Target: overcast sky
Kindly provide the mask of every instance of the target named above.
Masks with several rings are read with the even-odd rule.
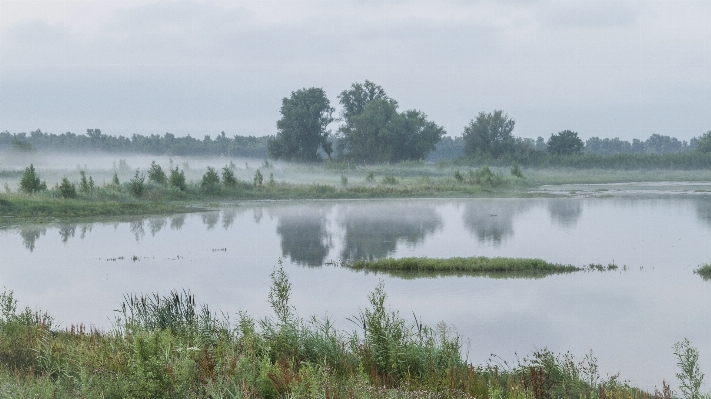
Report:
[[[274,135],[282,98],[303,87],[322,87],[338,109],[337,94],[357,81],[370,80],[380,85],[405,109],[415,108],[423,111],[453,136],[461,135],[464,126],[481,111],[502,109],[517,121],[514,134],[524,137],[545,136],[566,129],[576,130],[583,137],[647,138],[652,132],[688,139],[711,129],[711,1],[587,1],[534,0],[466,1],[296,1],[164,2],[138,1],[102,2],[81,1],[17,2],[0,0],[0,130],[17,131],[80,132],[96,127],[109,134],[139,134],[214,135],[224,130],[228,135]]]

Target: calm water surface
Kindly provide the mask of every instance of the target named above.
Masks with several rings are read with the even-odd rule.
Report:
[[[674,380],[673,343],[687,337],[701,350],[702,369],[711,374],[711,284],[692,273],[697,266],[711,261],[711,197],[678,197],[665,199],[618,198],[600,199],[492,199],[345,201],[253,204],[206,213],[91,223],[17,226],[0,229],[0,284],[14,291],[21,304],[48,311],[63,326],[81,322],[109,328],[124,294],[189,289],[202,301],[231,315],[244,309],[257,316],[268,315],[269,274],[281,256],[293,285],[293,302],[302,316],[329,314],[342,329],[354,328],[346,319],[367,305],[366,295],[383,279],[390,304],[408,319],[413,312],[432,325],[442,320],[453,326],[469,342],[466,350],[473,363],[484,363],[492,352],[509,361],[543,347],[582,355],[593,349],[604,374],[621,372],[621,377],[649,389],[660,385],[662,379]],[[406,280],[382,274],[355,272],[323,264],[331,260],[415,256],[444,257],[473,255],[541,258],[548,261],[584,265],[592,263],[627,265],[628,271],[579,273],[534,279],[494,279],[482,277],[443,277]]]

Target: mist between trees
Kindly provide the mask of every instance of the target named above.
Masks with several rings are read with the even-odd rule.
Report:
[[[654,133],[645,140],[634,139],[630,142],[616,138],[592,137],[583,142],[575,131],[565,130],[535,139],[514,136],[515,120],[503,111],[481,112],[464,127],[460,137],[447,136],[444,128],[431,121],[424,112],[414,109],[401,111],[397,101],[388,96],[381,86],[367,80],[363,83],[356,82],[337,96],[342,109],[337,118],[324,89],[314,87],[300,89],[282,99],[281,117],[276,123],[276,134],[262,137],[236,135],[230,138],[223,131],[213,139],[207,134],[202,140],[191,136],[179,137],[169,133],[146,136],[134,134],[130,137],[105,135],[98,129],[87,129],[86,136],[72,133],[50,134],[37,130],[29,133],[0,132],[0,150],[22,153],[43,150],[78,152],[138,153],[159,155],[206,156],[231,156],[278,159],[295,162],[319,162],[324,159],[373,164],[418,161],[468,160],[495,164],[515,162],[529,166],[614,167],[707,167],[711,164],[711,130],[688,141]],[[338,124],[334,132],[328,128],[334,123]],[[586,153],[587,157],[575,158]]]

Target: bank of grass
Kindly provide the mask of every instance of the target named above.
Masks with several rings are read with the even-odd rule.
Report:
[[[711,281],[711,264],[704,264],[693,272],[697,274],[706,281]]]
[[[222,184],[207,189],[196,183],[188,183],[182,190],[172,186],[145,183],[140,194],[136,195],[129,183],[116,185],[106,184],[82,192],[77,189],[76,196],[72,198],[63,198],[60,189],[54,188],[29,194],[13,192],[0,194],[0,215],[24,218],[134,215],[187,212],[205,209],[203,205],[223,201],[257,200],[346,199],[451,197],[495,197],[525,195],[514,184],[502,178],[495,184],[460,183],[453,178],[401,178],[388,175],[389,179],[366,184],[343,186],[317,183],[313,184],[289,183],[272,181],[254,185],[240,180],[229,186]]]
[[[520,274],[526,276],[544,275],[562,273],[569,273],[583,270],[585,269],[571,265],[551,263],[538,259],[497,257],[493,258],[483,257],[456,257],[440,259],[421,257],[408,257],[399,259],[389,258],[374,260],[359,260],[351,262],[344,262],[343,266],[356,270],[362,270],[384,272],[405,272],[425,275],[432,274],[456,274],[487,275],[491,274],[512,275]]]
[[[173,292],[166,296],[127,296],[118,311],[120,316],[112,330],[103,331],[77,326],[61,329],[53,327],[51,317],[28,309],[18,310],[11,292],[0,294],[0,396],[16,398],[343,398],[473,398],[481,399],[518,398],[650,398],[655,397],[614,377],[604,379],[598,374],[596,359],[590,354],[578,360],[570,354],[556,355],[547,350],[537,351],[515,365],[476,364],[462,356],[462,340],[445,325],[430,327],[414,319],[409,322],[386,306],[386,294],[381,282],[368,296],[370,305],[353,318],[358,331],[350,332],[335,329],[330,319],[302,319],[289,303],[290,287],[287,275],[279,268],[273,271],[269,299],[275,315],[258,320],[241,312],[235,324],[198,304],[190,293]]]

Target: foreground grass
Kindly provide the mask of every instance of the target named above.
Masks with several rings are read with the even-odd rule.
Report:
[[[82,325],[63,330],[53,329],[50,316],[28,310],[18,311],[11,292],[0,294],[0,396],[18,398],[298,398],[477,398],[481,399],[516,398],[650,398],[655,397],[614,378],[603,379],[598,375],[596,359],[590,354],[579,360],[568,354],[556,355],[546,350],[536,352],[515,366],[475,365],[463,358],[460,338],[446,326],[431,327],[417,322],[409,323],[385,306],[386,295],[381,283],[368,297],[370,305],[353,319],[361,330],[352,333],[336,330],[328,319],[301,319],[289,303],[290,284],[282,269],[273,271],[269,300],[275,316],[257,320],[242,312],[236,324],[218,317],[205,306],[199,307],[189,293],[174,292],[167,296],[127,296],[119,311],[120,317],[111,331],[86,330]]]

